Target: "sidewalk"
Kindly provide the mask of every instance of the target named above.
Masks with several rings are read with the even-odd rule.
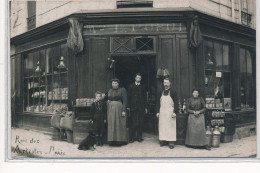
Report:
[[[124,157],[193,157],[251,157],[256,155],[257,149],[256,140],[256,136],[252,136],[240,139],[233,140],[233,142],[229,143],[221,143],[220,148],[214,148],[210,151],[205,150],[201,149],[196,149],[188,148],[182,145],[176,145],[174,149],[169,149],[168,146],[160,147],[156,136],[144,133],[144,141],[141,143],[137,142],[131,143],[127,145],[119,147],[114,147],[106,145],[102,147],[96,147],[96,150],[92,151],[81,151],[77,149],[78,145],[76,144],[67,143],[66,141],[52,141],[51,136],[43,133],[21,129],[12,129],[12,137],[11,141],[12,145],[12,150],[11,154],[12,158],[40,157],[43,158],[95,158]]]

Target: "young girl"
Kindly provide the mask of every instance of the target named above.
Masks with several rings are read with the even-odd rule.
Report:
[[[106,116],[106,104],[102,99],[102,93],[98,91],[95,93],[96,101],[92,104],[91,111],[93,120],[92,122],[94,125],[95,132],[96,134],[97,146],[103,146],[103,135],[105,131]]]

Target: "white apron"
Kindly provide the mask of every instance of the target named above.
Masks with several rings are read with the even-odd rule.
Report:
[[[160,103],[159,122],[159,140],[170,141],[176,141],[176,115],[173,119],[172,117],[174,110],[174,103],[170,95],[170,91],[169,94],[165,96],[163,93],[160,99]]]

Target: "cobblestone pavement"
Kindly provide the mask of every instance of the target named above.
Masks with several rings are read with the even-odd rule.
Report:
[[[98,147],[93,151],[81,151],[77,149],[78,145],[76,144],[69,143],[65,141],[52,141],[51,136],[43,133],[34,131],[15,128],[16,129],[12,129],[12,133],[11,144],[12,144],[11,155],[12,158],[17,158],[22,159],[28,157],[53,158],[108,158],[115,157],[119,158],[136,157],[136,158],[143,157],[189,157],[187,158],[196,157],[251,157],[256,155],[257,149],[256,140],[256,136],[252,136],[240,139],[233,140],[233,142],[229,143],[221,143],[219,148],[214,148],[210,151],[205,150],[201,149],[196,149],[188,148],[183,145],[176,145],[174,149],[169,149],[168,146],[160,147],[158,143],[158,137],[150,134],[144,133],[144,140],[142,143],[136,142],[120,147],[116,147],[105,145],[102,147]]]

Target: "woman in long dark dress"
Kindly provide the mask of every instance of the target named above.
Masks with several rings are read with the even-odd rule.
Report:
[[[185,142],[186,146],[195,147],[203,147],[208,150],[210,150],[210,148],[207,144],[206,140],[206,136],[205,121],[204,114],[206,110],[205,101],[204,102],[203,98],[199,97],[199,90],[197,89],[193,89],[192,92],[193,97],[189,98],[187,101],[187,111],[189,114],[188,121],[187,125],[186,138]]]
[[[107,99],[107,116],[108,134],[107,139],[111,146],[112,145],[122,145],[127,143],[128,142],[128,138],[126,124],[126,113],[127,97],[127,93],[125,88],[123,88],[119,87],[119,79],[112,79],[112,89],[109,90],[105,98],[106,101]]]

